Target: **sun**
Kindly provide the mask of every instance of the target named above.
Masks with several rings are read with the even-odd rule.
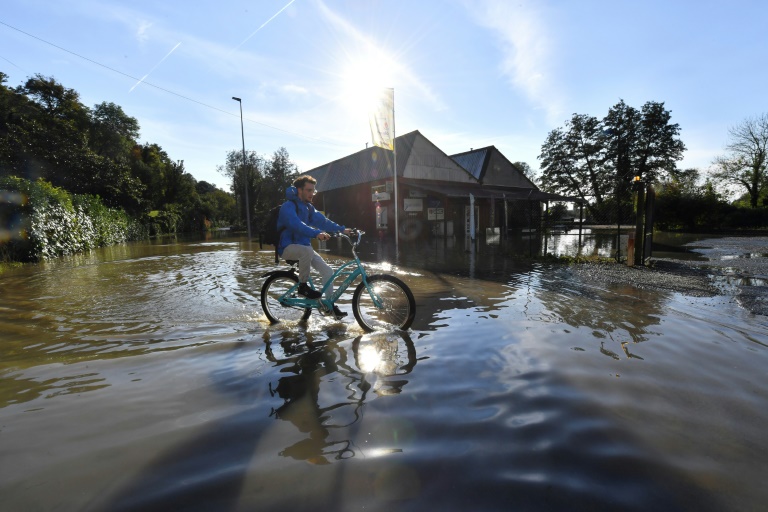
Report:
[[[382,91],[393,86],[393,81],[391,60],[378,52],[370,54],[367,58],[358,58],[348,63],[341,75],[342,86],[341,91],[341,102],[350,112],[367,114],[375,107],[381,96]]]

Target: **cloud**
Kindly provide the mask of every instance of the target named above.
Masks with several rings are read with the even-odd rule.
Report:
[[[467,4],[467,8],[473,15],[479,25],[490,30],[498,40],[502,55],[500,69],[514,87],[519,90],[537,107],[545,110],[550,123],[557,124],[563,119],[564,92],[557,86],[557,79],[554,72],[555,48],[556,38],[551,34],[545,21],[547,13],[541,8],[541,4],[527,1],[508,2],[504,0],[488,0],[479,4],[475,3]]]
[[[287,84],[282,86],[282,90],[286,93],[293,95],[305,95],[309,93],[308,89],[304,87],[298,85],[292,84]]]
[[[146,42],[149,38],[148,32],[152,25],[152,23],[147,21],[141,21],[138,26],[136,30],[136,37],[139,42],[142,43]]]

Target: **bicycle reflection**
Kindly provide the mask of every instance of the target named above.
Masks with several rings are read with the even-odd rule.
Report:
[[[316,464],[330,464],[332,460],[341,460],[365,454],[353,441],[354,427],[362,417],[363,407],[371,392],[378,396],[398,394],[409,381],[402,377],[411,373],[417,362],[415,346],[406,332],[379,332],[358,336],[351,343],[352,354],[340,343],[331,341],[317,345],[296,343],[295,340],[285,339],[279,344],[281,356],[275,354],[277,346],[267,340],[265,352],[268,360],[281,367],[280,372],[285,373],[274,388],[270,382],[270,394],[283,399],[283,404],[271,410],[269,415],[291,423],[307,437],[280,451],[279,455]],[[334,392],[333,386],[344,386]],[[334,403],[323,405],[329,398]],[[321,400],[321,384],[324,388]],[[341,396],[345,398],[340,401],[335,401]]]

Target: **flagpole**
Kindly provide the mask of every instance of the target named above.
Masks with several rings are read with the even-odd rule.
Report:
[[[392,88],[392,113],[393,135],[392,143],[394,168],[394,194],[395,216],[395,233],[396,249],[399,249],[399,206],[398,195],[397,172],[397,163],[396,140],[396,134],[394,98],[394,88]]]

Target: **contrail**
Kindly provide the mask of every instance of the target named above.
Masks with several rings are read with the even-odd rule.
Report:
[[[236,50],[244,44],[251,38],[260,30],[271,21],[292,4],[296,0],[292,0],[287,4],[270,18],[266,21],[251,34],[231,51],[230,54]]]
[[[129,94],[131,92],[147,78],[161,63],[165,60],[180,46],[181,42],[179,42],[146,74],[129,90]]]

